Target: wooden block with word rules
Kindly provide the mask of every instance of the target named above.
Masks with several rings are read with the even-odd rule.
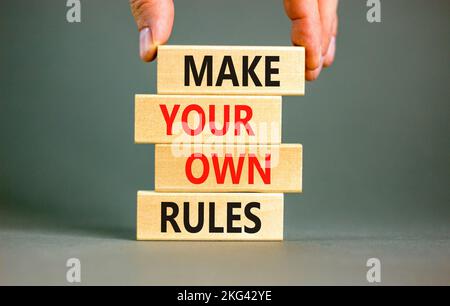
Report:
[[[249,95],[304,95],[305,81],[305,51],[303,47],[269,47],[219,46],[175,46],[166,45],[158,47],[157,70],[157,94],[218,94]]]
[[[137,240],[283,240],[283,194],[226,193],[160,193],[148,191],[139,191],[137,198]]]
[[[281,140],[281,97],[263,96],[192,96],[170,95],[135,95],[135,143],[198,143],[279,144]]]
[[[156,144],[155,149],[155,191],[160,192],[274,192],[290,193],[302,191],[302,146],[293,144],[269,145],[172,145]]]

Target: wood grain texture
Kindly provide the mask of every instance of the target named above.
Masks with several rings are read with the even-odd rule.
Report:
[[[149,191],[139,191],[137,198],[137,240],[271,240],[283,240],[283,194],[228,193],[160,193]],[[167,221],[167,216],[172,216],[171,221]]]
[[[265,96],[193,96],[171,95],[135,95],[135,143],[142,143],[224,143],[247,144],[281,144],[281,97]],[[183,119],[187,124],[183,125]]]
[[[253,47],[237,46],[175,46],[166,45],[158,47],[157,70],[157,94],[222,94],[245,95],[304,95],[305,89],[305,51],[303,47],[263,47],[257,46]],[[211,80],[208,84],[207,75],[211,73]],[[194,71],[199,82],[194,82]],[[204,75],[201,69],[204,62]],[[187,76],[190,82],[185,82]]]
[[[289,193],[302,191],[302,146],[298,144],[266,145],[172,145],[156,144],[155,149],[155,190],[159,192],[278,192]]]

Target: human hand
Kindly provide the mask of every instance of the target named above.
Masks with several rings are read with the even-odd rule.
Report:
[[[336,43],[336,39],[338,24],[338,16],[337,14],[338,0],[284,0],[284,4],[287,15],[292,21],[291,39],[293,44],[299,46],[304,46],[306,50],[305,77],[307,80],[312,81],[317,79],[323,67],[329,67],[333,62],[335,57]]]
[[[315,80],[319,75],[323,67],[327,67],[332,64],[335,56],[336,40],[338,21],[337,12],[338,0],[284,0],[284,4],[287,15],[292,21],[292,29],[291,40],[294,45],[304,46],[306,50],[305,78],[308,80]],[[163,44],[167,42],[171,33],[174,19],[174,7],[173,0],[130,0],[131,9],[136,21],[140,35],[140,56],[142,60],[148,62],[155,59],[158,45]]]

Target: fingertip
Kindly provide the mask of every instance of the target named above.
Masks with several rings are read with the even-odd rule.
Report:
[[[315,81],[317,79],[318,75],[313,72],[315,71],[308,70],[307,72],[306,70],[305,77],[306,81],[310,81],[308,82]]]
[[[305,78],[306,80],[311,82],[312,81],[318,80],[317,79],[319,75],[319,73],[318,73],[314,70],[308,70],[307,72],[306,70]]]
[[[314,46],[313,44],[309,44],[307,45],[294,43],[294,45],[299,46],[304,46],[305,48],[305,65],[307,70],[315,70],[319,68],[321,66],[323,57],[322,54],[322,49],[320,45],[318,45]]]
[[[151,30],[147,27],[146,27],[140,30],[139,44],[140,48],[139,51],[141,59],[145,62],[149,62],[154,60],[156,56],[157,48],[153,40]]]
[[[323,65],[322,60],[320,65],[317,69],[311,70],[306,70],[305,73],[305,79],[308,81],[313,81],[317,80],[323,68]]]
[[[336,37],[332,37],[327,53],[324,59],[324,64],[323,62],[324,67],[328,67],[332,65],[334,61],[336,48]]]

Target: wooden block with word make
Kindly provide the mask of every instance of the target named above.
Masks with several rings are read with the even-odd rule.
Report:
[[[248,144],[279,144],[281,140],[281,97],[263,96],[192,96],[170,95],[135,95],[135,143],[225,143]]]
[[[290,193],[302,191],[302,146],[293,144],[270,145],[172,145],[156,144],[155,149],[155,191],[160,192],[261,192]]]
[[[160,193],[148,191],[139,191],[137,198],[137,240],[283,240],[283,194],[226,193]]]
[[[166,45],[158,47],[157,70],[157,94],[222,94],[245,95],[304,95],[305,87],[305,51],[303,47],[269,47],[219,46],[175,46]]]

